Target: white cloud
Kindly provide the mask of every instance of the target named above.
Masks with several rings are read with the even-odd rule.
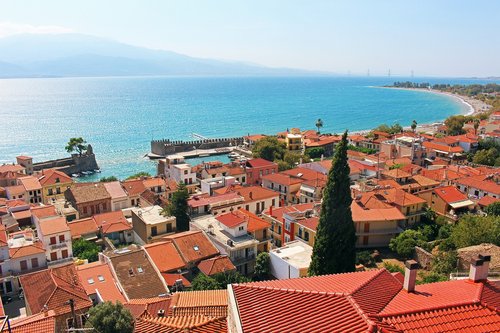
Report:
[[[60,26],[50,25],[38,25],[38,26],[27,24],[22,24],[10,22],[0,22],[0,38],[6,37],[11,35],[27,33],[36,34],[56,34],[69,33],[74,31],[72,29]]]

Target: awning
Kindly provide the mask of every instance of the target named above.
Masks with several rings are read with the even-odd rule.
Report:
[[[462,200],[464,201],[455,202],[450,204],[451,207],[455,209],[464,207],[472,205],[474,205],[474,202],[470,200]]]

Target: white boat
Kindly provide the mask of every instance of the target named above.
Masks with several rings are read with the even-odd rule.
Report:
[[[101,170],[99,169],[95,169],[94,172],[99,173],[101,173]]]
[[[72,174],[71,176],[75,178],[77,178],[81,176],[78,174]]]
[[[84,175],[90,175],[94,173],[90,171],[89,171],[82,171],[81,173]]]

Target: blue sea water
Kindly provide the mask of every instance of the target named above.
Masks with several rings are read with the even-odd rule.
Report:
[[[441,120],[452,114],[468,112],[467,106],[451,97],[422,92],[377,88],[406,78],[343,77],[114,77],[110,78],[78,78],[12,79],[0,80],[0,163],[15,161],[15,156],[22,154],[34,157],[34,162],[67,156],[64,147],[70,137],[84,137],[94,148],[102,173],[86,179],[91,180],[104,176],[114,175],[121,178],[140,171],[155,172],[155,163],[143,157],[149,151],[151,138],[190,139],[193,132],[208,137],[225,137],[261,133],[269,134],[295,127],[313,130],[316,119],[321,118],[324,123],[323,132],[339,133],[347,129],[352,131],[372,128],[382,123],[392,124],[397,122],[407,127],[414,118],[419,124]],[[417,79],[437,83],[481,83],[480,81],[441,79]],[[202,160],[222,159],[218,156]]]

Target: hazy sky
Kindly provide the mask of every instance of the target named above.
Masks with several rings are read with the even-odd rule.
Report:
[[[245,1],[231,0],[170,1],[164,0],[42,0],[0,0],[0,37],[22,32],[38,33],[49,32],[74,32],[106,37],[130,44],[174,51],[198,57],[246,61],[276,67],[289,67],[332,71],[341,74],[365,74],[369,68],[372,75],[386,75],[389,69],[395,75],[409,75],[412,69],[416,76],[500,76],[500,0],[395,0],[337,1],[249,0]]]

